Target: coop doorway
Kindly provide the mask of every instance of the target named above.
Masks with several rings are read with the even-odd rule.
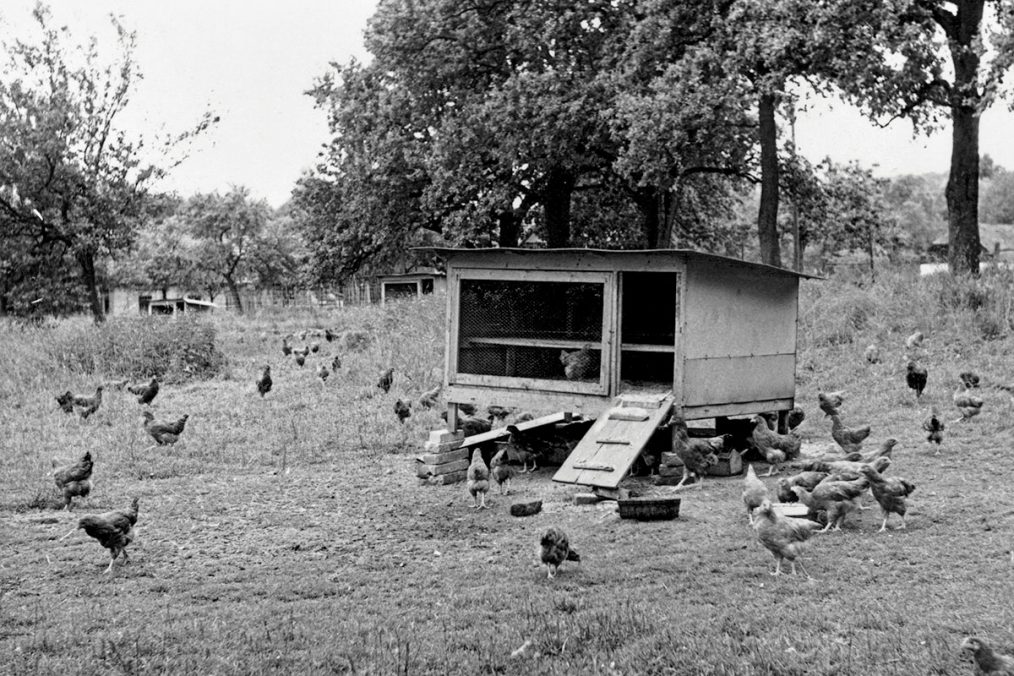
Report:
[[[673,389],[676,345],[680,274],[675,272],[620,272],[620,340],[618,382],[618,392],[622,394],[663,393]]]

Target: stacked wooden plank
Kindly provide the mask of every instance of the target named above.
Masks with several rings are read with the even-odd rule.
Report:
[[[469,454],[470,448],[461,446],[465,436],[462,431],[452,432],[445,430],[435,430],[430,432],[429,438],[424,445],[424,453],[416,458],[416,472],[418,477],[432,484],[446,484],[464,481],[470,462]]]

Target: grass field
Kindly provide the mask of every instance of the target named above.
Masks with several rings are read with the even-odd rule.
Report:
[[[511,497],[490,493],[491,510],[474,511],[463,484],[427,487],[414,477],[413,461],[429,431],[442,425],[437,411],[418,411],[402,426],[391,410],[396,397],[416,397],[441,379],[443,299],[336,312],[215,318],[216,344],[229,362],[218,377],[167,383],[152,405],[159,420],[191,414],[183,440],[173,448],[151,448],[133,396],[108,390],[100,411],[86,421],[61,413],[52,397],[67,388],[84,394],[123,373],[86,373],[53,357],[88,327],[70,320],[42,328],[2,325],[0,335],[0,674],[200,673],[513,674],[967,674],[973,666],[957,649],[964,636],[979,635],[1008,650],[1014,645],[1014,509],[1011,399],[990,385],[1013,378],[1010,293],[1004,280],[962,284],[889,278],[864,287],[841,280],[806,282],[801,310],[797,400],[809,414],[801,429],[808,451],[830,448],[830,425],[815,406],[818,390],[847,390],[846,423],[873,425],[872,445],[891,435],[901,440],[888,473],[914,481],[907,530],[880,533],[877,508],[851,518],[844,532],[818,535],[808,545],[806,564],[814,579],[769,576],[774,561],[747,524],[739,478],[708,478],[702,490],[685,490],[679,520],[653,523],[620,520],[612,502],[574,506],[575,487],[552,484],[553,467],[517,477]],[[904,382],[904,337],[917,328],[926,332],[927,395],[953,420],[950,385],[959,370],[971,368],[983,375],[984,412],[968,424],[950,424],[940,453],[926,445],[920,425],[929,404],[916,402]],[[302,370],[280,353],[281,335],[324,326],[366,330],[374,341],[363,351],[342,353],[343,369],[322,387],[314,372],[338,350],[326,341]],[[108,553],[81,531],[60,542],[81,515],[126,506],[136,494],[141,509],[130,561],[105,574]],[[94,492],[70,513],[57,510],[50,458],[74,459],[87,450],[95,456]],[[584,560],[548,580],[535,555],[538,536],[550,524],[563,528]],[[542,498],[543,513],[519,520],[506,512],[511,501]],[[262,400],[253,384],[266,363],[272,364],[275,388]],[[395,385],[387,396],[373,385],[382,366],[395,367]],[[868,365],[861,353],[876,340],[885,363]]]

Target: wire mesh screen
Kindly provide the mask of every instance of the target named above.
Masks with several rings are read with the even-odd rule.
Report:
[[[417,286],[416,282],[405,282],[403,283],[387,283],[384,287],[384,296],[386,301],[402,300],[407,299],[414,299],[417,295]]]
[[[595,382],[599,381],[603,312],[603,283],[487,280],[461,280],[459,300],[459,337],[458,372],[481,375]]]

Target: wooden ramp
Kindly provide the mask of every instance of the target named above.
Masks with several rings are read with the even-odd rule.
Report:
[[[672,394],[621,396],[615,399],[611,408],[602,413],[553,477],[556,482],[577,484],[605,489],[616,489],[659,425],[663,423],[668,415],[674,400]]]

